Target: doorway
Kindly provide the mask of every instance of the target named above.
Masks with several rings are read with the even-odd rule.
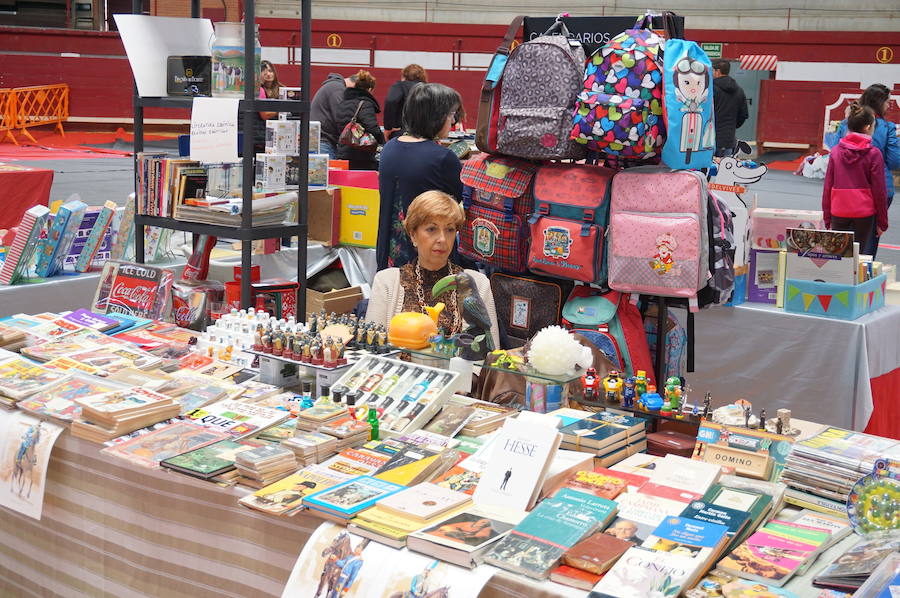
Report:
[[[730,61],[731,65],[730,74],[743,90],[748,103],[748,119],[736,132],[737,140],[749,141],[754,147],[756,143],[760,81],[770,78],[770,71],[754,70],[745,70],[741,68],[739,61]]]

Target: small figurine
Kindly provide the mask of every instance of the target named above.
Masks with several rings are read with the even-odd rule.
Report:
[[[599,388],[600,382],[595,368],[591,367],[590,366],[582,377],[583,395],[584,399],[588,401],[596,400],[596,399],[599,394]]]
[[[370,351],[374,351],[375,347],[376,327],[370,324],[366,329],[365,342],[365,348]]]
[[[382,354],[388,352],[387,339],[387,333],[382,326],[376,334],[376,353]]]
[[[334,343],[332,338],[328,335],[323,346],[323,366],[328,367],[337,367],[337,355]]]
[[[623,407],[631,408],[634,406],[635,394],[635,377],[628,377],[623,381],[622,402]]]
[[[791,413],[791,409],[777,409],[776,416],[777,420],[781,422],[782,426],[782,434],[790,435],[792,431],[790,423]]]
[[[355,348],[359,349],[363,348],[365,340],[366,328],[364,324],[360,324],[356,330],[355,337]]]
[[[338,366],[346,365],[347,361],[345,356],[345,352],[346,346],[342,339],[343,338],[338,337],[335,343],[336,358]]]
[[[745,427],[749,429],[750,427],[750,419],[752,414],[751,407],[748,405],[744,407]]]
[[[622,381],[617,370],[611,370],[607,376],[603,379],[604,397],[605,401],[620,403],[622,396]]]
[[[702,420],[706,421],[709,415],[711,406],[711,393],[707,392],[704,398],[704,406],[703,411],[701,417]]]
[[[680,378],[672,376],[667,379],[664,391],[665,401],[664,405],[668,404],[670,414],[673,412],[680,417],[682,390]]]
[[[322,365],[324,360],[323,355],[322,345],[320,340],[318,337],[312,341],[310,345],[310,352],[311,360],[310,362],[314,365]]]
[[[758,429],[765,431],[766,427],[766,412],[764,408],[760,410]]]
[[[646,372],[643,370],[638,370],[635,379],[635,394],[638,400],[647,392],[647,381]]]
[[[647,385],[646,391],[639,400],[639,404],[641,404],[645,411],[656,411],[660,410],[663,404],[663,400],[656,390],[655,385]]]

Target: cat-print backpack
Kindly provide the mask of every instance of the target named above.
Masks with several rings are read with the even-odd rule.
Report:
[[[712,64],[708,56],[695,42],[679,39],[670,39],[665,44],[663,77],[665,96],[663,107],[666,124],[667,136],[662,152],[662,161],[672,169],[696,169],[708,168],[712,162],[715,146]]]

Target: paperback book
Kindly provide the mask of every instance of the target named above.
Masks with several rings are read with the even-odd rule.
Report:
[[[259,441],[245,440],[240,441],[224,440],[195,449],[160,461],[160,466],[203,479],[208,479],[219,475],[235,468],[235,458],[237,454],[265,445]]]
[[[583,538],[605,524],[616,511],[616,503],[610,500],[563,488],[556,495],[541,502],[523,520],[486,554],[485,561],[498,567],[539,579],[547,578],[564,553]]]
[[[240,504],[253,509],[275,515],[289,515],[302,507],[302,499],[307,496],[333,486],[346,480],[346,476],[339,476],[332,472],[318,466],[310,466],[299,471],[240,499]]]
[[[303,505],[312,510],[319,511],[345,519],[351,518],[360,511],[375,505],[380,500],[402,490],[403,486],[368,476],[360,476],[304,498]]]
[[[102,449],[101,452],[122,458],[140,466],[152,468],[158,467],[160,462],[166,459],[218,441],[228,439],[227,435],[216,431],[203,428],[187,422],[175,422],[127,441]]]
[[[242,438],[263,429],[281,423],[289,417],[289,412],[233,400],[224,400],[189,412],[184,415],[185,419],[198,425],[226,433],[233,438]]]

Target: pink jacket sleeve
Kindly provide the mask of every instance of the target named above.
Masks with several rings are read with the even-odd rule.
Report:
[[[885,170],[883,157],[881,151],[876,148],[872,148],[876,151],[870,151],[870,167],[869,176],[876,213],[876,224],[879,229],[883,230],[887,230],[889,225],[887,206],[887,195],[885,178],[884,173]]]
[[[834,177],[834,165],[833,161],[835,154],[832,152],[827,166],[822,198],[822,207],[824,218],[825,228],[830,229],[831,227],[831,194]]]

